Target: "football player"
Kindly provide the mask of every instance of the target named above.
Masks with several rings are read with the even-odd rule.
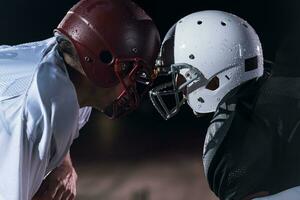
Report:
[[[149,93],[154,105],[164,119],[168,119],[177,114],[181,107],[186,101],[197,117],[207,113],[214,113],[213,117],[207,130],[203,153],[203,161],[205,173],[210,187],[215,194],[222,200],[277,199],[295,200],[300,198],[300,172],[300,156],[299,147],[300,137],[298,128],[300,119],[299,82],[297,77],[285,78],[280,75],[272,76],[270,67],[264,67],[263,51],[258,35],[249,23],[235,15],[220,11],[200,11],[187,16],[178,21],[169,31],[164,39],[158,59],[157,65],[161,75],[169,76],[170,80],[156,87]]]
[[[129,0],[81,0],[67,14],[55,30],[55,36],[42,41],[12,46],[1,46],[0,51],[0,154],[0,200],[27,200],[36,199],[43,200],[47,199],[64,200],[74,199],[76,192],[76,182],[77,176],[72,164],[69,152],[70,146],[79,133],[79,129],[86,123],[93,107],[103,112],[111,118],[117,118],[137,109],[144,94],[148,92],[155,76],[154,65],[159,49],[160,41],[158,30],[149,16],[138,6]]]

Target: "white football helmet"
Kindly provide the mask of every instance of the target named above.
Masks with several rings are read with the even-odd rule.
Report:
[[[177,22],[168,32],[163,42],[157,64],[158,68],[162,74],[172,75],[172,82],[162,84],[150,91],[150,97],[155,107],[164,118],[168,119],[173,116],[178,112],[181,105],[187,100],[188,105],[192,108],[195,113],[204,113],[215,112],[222,99],[232,90],[241,84],[249,80],[257,78],[263,75],[263,58],[262,47],[258,36],[253,28],[244,20],[235,15],[220,11],[202,11],[188,15]],[[163,98],[172,95],[175,99],[175,106],[170,107],[170,101],[167,101]],[[180,84],[178,78],[184,79]]]

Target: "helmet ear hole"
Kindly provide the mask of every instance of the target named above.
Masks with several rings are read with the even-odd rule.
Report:
[[[101,62],[106,64],[110,64],[113,60],[113,56],[110,51],[105,50],[101,52],[99,56]]]
[[[214,78],[210,80],[210,82],[206,85],[206,89],[212,90],[213,91],[219,88],[219,79],[216,75]]]
[[[228,25],[223,21],[221,21],[221,25],[224,26]]]

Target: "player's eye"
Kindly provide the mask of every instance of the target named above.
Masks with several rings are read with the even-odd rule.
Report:
[[[151,80],[151,76],[147,72],[143,70],[139,70],[136,74],[136,78],[135,78],[137,82],[147,85],[149,85]]]
[[[151,77],[147,72],[143,70],[139,70],[136,74],[135,78],[136,82],[136,88],[139,94],[142,94],[148,91],[149,89],[149,87],[151,83]]]

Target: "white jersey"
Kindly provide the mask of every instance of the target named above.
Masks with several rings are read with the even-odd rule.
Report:
[[[293,188],[289,189],[288,189],[277,194],[275,194],[270,196],[258,198],[252,199],[255,200],[299,200],[300,198],[300,186],[296,187]]]
[[[75,88],[70,80],[63,60],[57,50],[57,45],[56,38],[54,37],[44,41],[14,46],[0,46],[0,181],[0,200],[30,200],[37,191],[45,176],[47,174],[61,163],[62,160],[68,152],[73,140],[79,135],[79,130],[87,121],[91,112],[90,107],[80,109],[77,98]]]

